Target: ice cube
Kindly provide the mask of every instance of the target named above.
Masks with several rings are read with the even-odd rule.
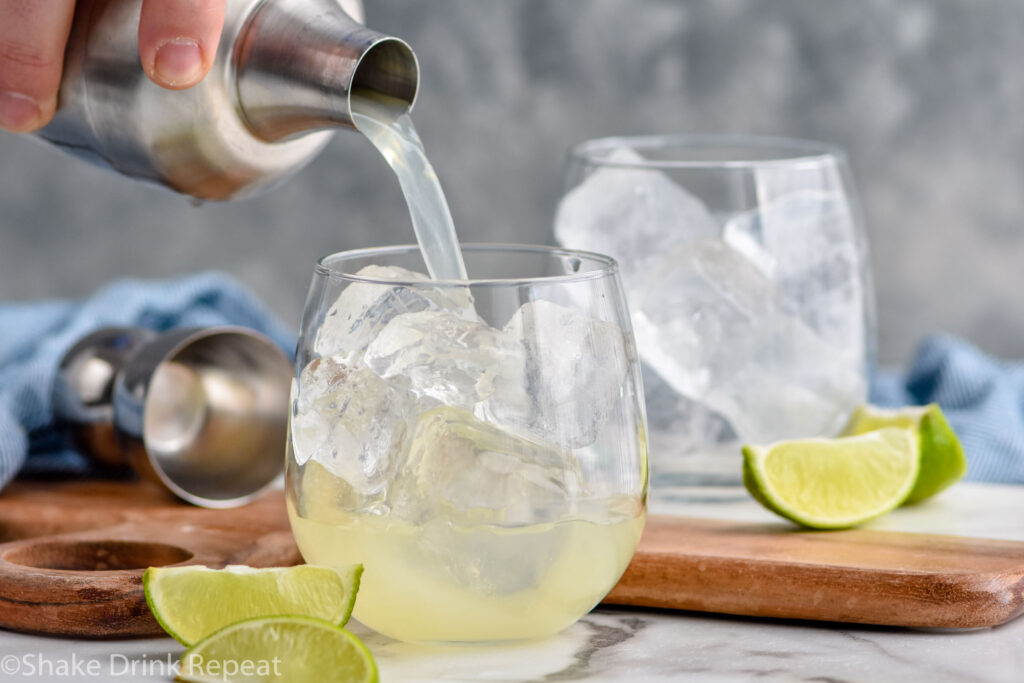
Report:
[[[737,370],[754,355],[756,348],[763,343],[763,325],[779,308],[773,283],[744,257],[717,239],[704,239],[679,246],[661,256],[636,289],[632,302],[638,347],[641,357],[679,393],[697,399],[707,393],[715,382]]]
[[[805,190],[784,194],[756,210],[736,216],[725,225],[722,236],[725,242],[741,253],[776,283],[784,307],[797,315],[823,338],[838,349],[848,349],[853,341],[864,338],[865,311],[863,307],[865,283],[860,266],[862,259],[860,242],[849,203],[842,193]],[[853,349],[853,354],[864,354],[864,348]]]
[[[470,597],[512,596],[522,591],[537,591],[537,587],[545,585],[552,567],[557,566],[565,553],[572,551],[572,528],[558,524],[534,525],[522,530],[497,528],[487,524],[473,524],[466,526],[450,523],[442,517],[419,526],[401,548],[401,561],[442,585],[458,586],[459,592]]]
[[[600,167],[564,196],[558,208],[555,220],[555,236],[566,247],[595,251],[612,256],[619,261],[626,286],[630,287],[633,281],[659,253],[688,240],[719,235],[719,226],[701,201],[661,171],[636,167],[646,160],[631,148],[623,147],[612,151],[606,159],[614,165]]]
[[[595,442],[602,423],[615,408],[624,390],[629,361],[624,333],[616,324],[592,318],[574,309],[544,300],[536,300],[522,305],[504,327],[505,334],[526,346],[526,361],[522,382],[523,392],[499,392],[484,407],[482,413],[517,430],[527,430],[563,448],[580,448]]]
[[[679,393],[647,364],[643,364],[643,378],[647,408],[648,424],[652,441],[655,433],[675,435],[673,459],[680,454],[693,452],[706,445],[735,441],[736,435],[726,419],[702,403]]]
[[[785,439],[816,436],[830,437],[836,435],[854,408],[866,399],[867,389],[865,368],[842,357],[799,319],[784,315],[765,322],[762,344],[753,358],[717,383],[703,398],[704,402],[727,417],[738,434],[747,442],[768,443]]]
[[[386,382],[364,367],[354,366],[334,358],[315,359],[302,370],[297,386],[293,390],[293,407],[291,419],[291,443],[296,463],[301,466],[312,460],[318,463],[351,486],[358,494],[368,496],[382,494],[402,459],[408,430],[406,421],[413,409],[413,398],[404,390]]]
[[[446,405],[470,409],[476,404],[490,397],[507,379],[520,377],[525,360],[524,348],[518,341],[483,323],[467,320],[450,311],[422,311],[402,314],[393,318],[367,348],[365,358],[366,365],[381,378],[405,382],[416,396],[432,398]]]
[[[578,466],[572,453],[531,437],[519,435],[478,420],[469,411],[443,406],[421,414],[412,436],[408,458],[392,488],[391,507],[393,513],[412,523],[423,523],[441,516],[456,526],[492,525],[507,526],[528,525],[558,521],[567,515],[580,487]]]
[[[711,391],[704,399],[706,403],[727,416],[731,425],[744,441],[763,444],[788,439],[817,436],[830,437],[838,433],[852,410],[866,398],[866,383],[863,377],[847,366],[823,359],[804,359],[795,364],[779,363],[774,367],[749,364]],[[794,352],[799,353],[809,350],[794,345]]]
[[[865,398],[863,358],[858,362],[838,352],[798,317],[787,310],[772,280],[741,254],[719,240],[702,240],[680,247],[663,256],[663,262],[651,270],[641,294],[634,301],[634,318],[641,357],[676,391],[725,417],[742,440],[761,442],[804,436],[834,434],[846,414]]]
[[[390,285],[377,283],[353,282],[345,287],[329,310],[317,334],[314,350],[322,356],[338,356],[350,361],[357,361],[368,345],[393,318],[404,313],[432,310],[447,310],[466,320],[478,320],[469,288]],[[430,282],[426,275],[398,267],[370,265],[360,270],[356,275],[374,279]]]
[[[723,240],[749,258],[771,277],[803,272],[834,255],[848,255],[857,248],[856,230],[848,203],[841,193],[804,190],[787,193],[756,209],[734,217],[727,222],[723,230]]]

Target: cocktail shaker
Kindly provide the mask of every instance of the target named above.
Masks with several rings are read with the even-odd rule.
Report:
[[[147,79],[139,60],[137,33],[142,0],[79,0],[67,50],[57,112],[52,122],[36,135],[75,155],[128,176],[156,183],[202,199],[223,200],[261,194],[301,168],[325,146],[336,128],[353,128],[349,94],[360,89],[384,94],[412,106],[419,85],[416,55],[405,42],[364,27],[345,12],[339,0],[227,0],[225,23],[214,66],[204,80],[189,89],[174,91],[163,89]]]

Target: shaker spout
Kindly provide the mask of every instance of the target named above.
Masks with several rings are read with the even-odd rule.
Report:
[[[267,142],[275,142],[317,129],[344,127],[355,128],[351,113],[351,95],[356,91],[381,94],[413,106],[418,89],[419,71],[415,54],[405,41],[363,27],[342,10],[337,0],[278,0],[262,3],[253,13],[237,41],[232,61],[236,79],[240,114],[253,135]]]

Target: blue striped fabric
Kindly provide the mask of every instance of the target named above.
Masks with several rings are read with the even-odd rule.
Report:
[[[918,349],[907,374],[877,373],[872,389],[872,403],[886,406],[938,403],[959,436],[968,458],[967,480],[1024,484],[1024,364],[1004,362],[991,358],[969,343],[947,335],[935,335],[926,338]]]
[[[234,280],[217,273],[205,273],[166,281],[125,280],[114,282],[84,301],[49,301],[0,305],[0,487],[4,486],[28,462],[27,468],[40,472],[85,474],[92,468],[81,455],[71,450],[53,427],[51,392],[57,365],[64,352],[88,332],[106,325],[133,325],[160,331],[180,326],[201,326],[232,324],[253,328],[265,333],[291,355],[295,344],[294,333],[281,324],[254,296]]]

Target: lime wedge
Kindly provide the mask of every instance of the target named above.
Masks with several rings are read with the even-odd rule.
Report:
[[[379,680],[376,666],[371,654],[357,637],[332,623],[304,616],[280,616],[250,619],[229,625],[190,648],[182,657],[178,680],[194,683],[221,683],[239,681],[250,683],[375,683]]]
[[[937,404],[932,404],[922,407],[908,407],[889,410],[862,404],[854,413],[841,435],[856,435],[887,427],[909,427],[917,430],[920,446],[920,469],[917,480],[905,503],[910,504],[919,502],[934,495],[947,488],[964,476],[968,467],[964,453],[956,435]]]
[[[201,566],[150,568],[144,573],[143,582],[147,603],[160,625],[173,637],[186,646],[196,643],[219,629],[238,621],[255,617],[294,614],[319,618],[340,626],[347,623],[353,607],[362,572],[362,564],[338,570],[327,567],[302,565],[293,567],[256,569],[244,566],[229,566],[219,571]]]
[[[891,510],[902,503],[913,487],[919,470],[918,439],[915,430],[907,428],[886,428],[861,435],[834,439],[807,439],[779,442],[765,447],[744,446],[744,484],[755,498],[773,512],[804,526],[820,529],[834,529],[852,527]]]

